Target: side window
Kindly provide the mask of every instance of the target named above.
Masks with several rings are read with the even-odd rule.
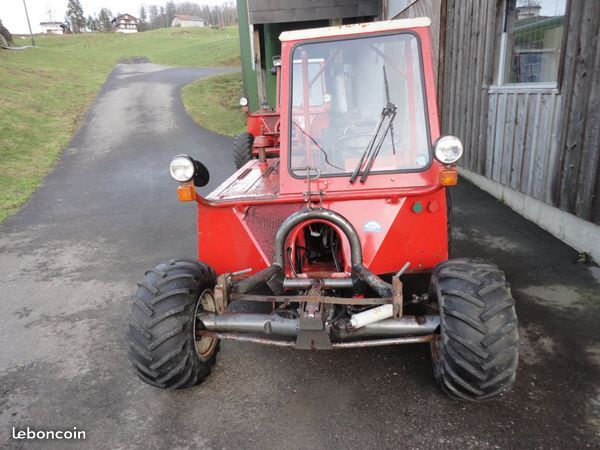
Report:
[[[498,85],[532,83],[555,84],[557,79],[566,19],[565,14],[567,0],[506,0],[503,32],[501,42],[500,60],[498,78]]]

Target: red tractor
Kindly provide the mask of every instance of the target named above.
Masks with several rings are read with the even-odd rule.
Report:
[[[248,100],[243,97],[240,100],[240,104],[247,116],[247,131],[242,132],[235,136],[233,142],[233,157],[236,168],[239,169],[252,159],[272,157],[277,157],[279,153],[280,122],[279,103],[279,90],[277,96],[277,107],[275,111],[271,110],[268,105],[262,105],[260,111],[252,113],[248,112]],[[278,82],[280,76],[279,72],[276,68],[277,72]]]
[[[186,155],[175,156],[170,165],[171,176],[180,183],[177,190],[179,200],[198,202],[198,260],[176,259],[159,264],[145,275],[134,297],[128,335],[131,361],[141,380],[160,388],[181,388],[199,383],[209,374],[222,338],[312,351],[416,343],[430,344],[435,378],[447,395],[468,400],[485,400],[506,391],[514,383],[517,366],[518,330],[514,302],[503,272],[491,263],[449,258],[450,208],[447,188],[457,183],[456,163],[464,150],[456,136],[441,137],[436,103],[428,19],[410,19],[288,32],[281,34],[280,99],[277,114],[277,154],[250,160],[204,199],[195,189],[206,184],[210,175],[202,163]]]

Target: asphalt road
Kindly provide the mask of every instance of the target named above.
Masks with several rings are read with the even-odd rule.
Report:
[[[125,336],[130,294],[145,270],[171,256],[195,256],[195,206],[178,203],[167,168],[172,155],[187,152],[203,160],[212,172],[212,187],[231,173],[230,140],[197,127],[185,113],[179,98],[180,87],[195,79],[218,71],[207,69],[174,69],[148,64],[118,65],[98,96],[79,131],[45,183],[20,211],[0,227],[0,448],[29,447],[32,442],[12,440],[12,427],[43,430],[76,428],[87,431],[85,448],[458,448],[599,448],[600,436],[600,268],[575,264],[576,252],[465,181],[454,190],[455,216],[455,256],[486,257],[505,268],[517,301],[521,338],[519,375],[513,391],[496,400],[478,405],[446,399],[433,382],[427,345],[312,353],[240,343],[224,342],[214,372],[202,385],[183,391],[160,391],[138,381],[127,361]],[[62,447],[64,442],[38,442],[38,447]]]

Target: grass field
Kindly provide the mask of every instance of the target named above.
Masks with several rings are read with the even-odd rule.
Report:
[[[0,50],[0,222],[19,208],[40,184],[77,128],[80,119],[117,61],[134,57],[145,57],[157,64],[187,66],[239,66],[239,40],[236,26],[219,29],[192,29],[186,34],[180,29],[164,29],[135,34],[101,33],[58,36],[36,37],[36,43],[40,48],[18,51]],[[28,41],[17,38],[14,45],[28,45]]]
[[[243,90],[242,77],[240,73],[219,75],[195,81],[187,86],[181,91],[186,110],[198,124],[206,128],[225,135],[233,136],[246,128],[246,118],[239,104],[239,100],[242,95]]]

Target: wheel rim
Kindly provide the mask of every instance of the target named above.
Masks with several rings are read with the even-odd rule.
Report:
[[[201,336],[199,327],[197,329],[198,319],[194,319],[194,328],[193,333],[195,341],[195,349],[198,356],[202,359],[206,359],[210,357],[216,347],[218,339],[207,336]],[[212,291],[206,289],[201,295],[198,301],[195,312],[194,317],[197,317],[198,312],[205,311],[216,312],[216,308]]]

